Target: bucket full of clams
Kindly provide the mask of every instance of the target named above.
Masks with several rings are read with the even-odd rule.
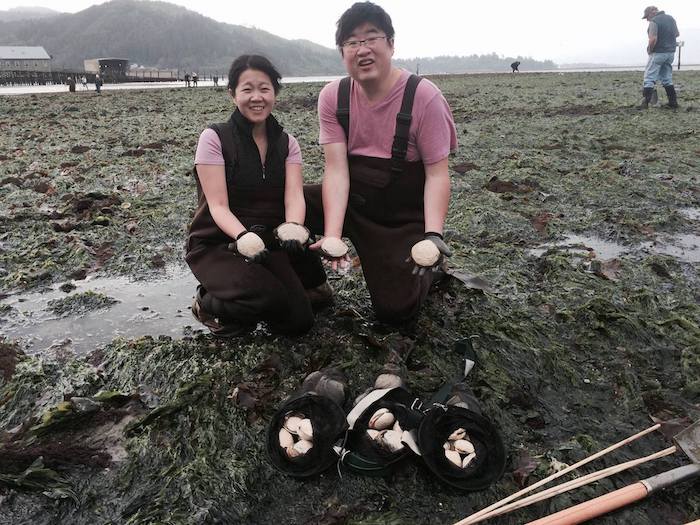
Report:
[[[333,447],[338,440],[342,440],[347,428],[344,411],[335,401],[314,392],[307,392],[286,402],[273,416],[268,428],[267,443],[267,451],[273,466],[285,474],[295,477],[309,477],[323,472],[338,461],[338,457]]]
[[[505,468],[506,458],[504,446],[498,432],[491,422],[479,413],[460,406],[434,404],[425,414],[418,431],[418,444],[425,464],[439,479],[455,488],[467,491],[483,490],[501,477]]]
[[[347,417],[349,430],[347,439],[343,450],[339,450],[344,465],[355,472],[370,475],[386,475],[403,459],[413,452],[418,453],[417,430],[423,415],[416,406],[418,399],[402,387],[385,389],[375,389],[368,393],[352,410]]]

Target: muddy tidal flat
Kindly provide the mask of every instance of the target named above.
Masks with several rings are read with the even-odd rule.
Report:
[[[670,447],[670,437],[700,416],[700,71],[674,73],[681,109],[639,109],[641,74],[631,72],[450,76],[432,78],[450,102],[457,126],[459,149],[450,159],[453,196],[444,236],[455,252],[449,263],[456,273],[433,290],[415,328],[399,331],[375,322],[358,261],[347,275],[330,275],[336,304],[318,313],[313,331],[300,338],[272,337],[263,325],[244,338],[222,342],[204,333],[188,312],[196,286],[183,261],[184,236],[195,207],[195,185],[190,173],[198,134],[209,123],[225,120],[232,109],[224,88],[168,89],[40,94],[0,98],[0,524],[188,523],[303,524],[449,524],[654,423],[663,422],[662,429],[582,469],[586,473]],[[409,390],[426,401],[457,374],[462,364],[453,342],[471,337],[480,360],[469,379],[485,413],[500,429],[509,457],[504,477],[488,490],[464,495],[439,483],[417,460],[409,460],[388,477],[364,477],[333,469],[306,482],[290,479],[272,468],[265,453],[265,424],[309,372],[331,365],[342,368],[349,378],[352,399],[370,385],[385,361],[401,355]],[[287,84],[280,95],[276,116],[301,143],[306,181],[320,181],[324,162],[317,141],[316,98],[323,84]],[[601,524],[674,525],[700,518],[700,481],[680,484],[595,521]],[[678,453],[486,523],[521,524],[688,462]]]

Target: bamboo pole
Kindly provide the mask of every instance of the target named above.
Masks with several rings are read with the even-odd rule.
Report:
[[[453,525],[469,525],[477,522],[478,518],[485,515],[491,511],[504,505],[535,489],[540,487],[604,455],[636,440],[660,428],[661,424],[656,424],[648,428],[606,448],[558,472],[499,501],[457,522]]]
[[[668,448],[647,456],[628,461],[581,477],[532,495],[528,497],[510,504],[501,507],[488,514],[481,517],[475,523],[545,500],[569,491],[605,478],[647,462],[667,456],[677,452],[677,447],[673,446]]]

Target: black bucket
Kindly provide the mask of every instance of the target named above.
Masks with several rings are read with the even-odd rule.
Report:
[[[388,409],[395,417],[403,431],[417,430],[423,416],[422,412],[415,408],[416,397],[403,388],[399,387],[390,390],[383,396],[369,405],[358,417],[348,435],[346,446],[347,451],[343,457],[343,464],[351,470],[360,474],[382,476],[388,474],[405,458],[411,454],[411,449],[405,443],[402,449],[394,452],[388,450],[372,439],[367,433],[370,419],[376,411],[382,408]]]
[[[341,407],[331,400],[313,392],[307,392],[284,403],[282,407],[273,415],[267,432],[267,449],[268,455],[274,467],[285,474],[295,477],[304,478],[316,475],[326,470],[338,461],[338,456],[333,447],[344,436],[347,426],[345,415]],[[313,446],[306,454],[293,458],[288,457],[286,450],[279,445],[279,432],[285,421],[285,417],[291,413],[300,413],[311,420],[313,428]]]
[[[466,491],[476,491],[484,489],[502,477],[506,464],[505,449],[499,434],[491,422],[480,414],[459,406],[448,406],[436,405],[427,412],[420,425],[418,433],[418,441],[423,460],[428,467],[439,479],[453,487]],[[444,444],[457,428],[464,428],[474,447],[476,456],[466,468],[458,467],[446,458]]]

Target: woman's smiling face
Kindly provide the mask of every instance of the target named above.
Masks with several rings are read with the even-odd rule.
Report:
[[[239,110],[245,118],[254,124],[259,124],[264,122],[271,113],[274,107],[276,101],[276,97],[272,81],[268,75],[261,71],[253,69],[246,69],[240,76],[234,92],[229,91],[233,98]]]

